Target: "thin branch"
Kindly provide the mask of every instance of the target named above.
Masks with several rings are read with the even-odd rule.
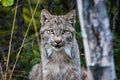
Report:
[[[8,71],[9,60],[11,51],[11,47],[13,35],[14,31],[16,18],[17,10],[18,0],[17,1],[15,11],[13,23],[12,28],[10,40],[9,45],[8,55],[7,60],[6,66],[5,79],[6,80]]]
[[[119,13],[119,7],[120,3],[119,5],[119,0],[117,0],[116,3],[116,5],[117,3],[116,8],[113,19],[112,22],[113,20],[113,27],[112,25],[113,29],[113,33],[114,33],[116,26],[116,19],[119,17],[117,17]]]
[[[40,41],[38,35],[37,28],[34,17],[33,18],[33,22],[35,33],[35,34],[39,48],[39,52],[40,50]],[[33,12],[31,5],[30,0],[26,0],[28,1],[28,3],[30,10],[31,16]]]
[[[4,76],[1,64],[0,62],[0,71],[2,78],[2,80],[4,80]]]
[[[17,55],[16,58],[16,60],[13,66],[12,72],[11,72],[9,80],[11,80],[11,78],[13,74],[13,72],[16,66],[17,62],[19,58],[19,56],[24,45],[25,40],[27,36],[29,30],[32,23],[33,18],[35,14],[40,0],[38,0],[33,14],[31,20],[29,24],[26,32],[21,45]]]

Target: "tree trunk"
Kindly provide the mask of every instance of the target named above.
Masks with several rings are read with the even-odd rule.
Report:
[[[18,46],[19,48],[21,44],[23,39],[23,31],[24,25],[24,21],[22,16],[23,6],[22,0],[18,0],[18,4],[17,13],[17,29],[16,36],[17,38],[14,43],[14,49],[18,48]]]
[[[81,27],[82,32],[83,40],[85,51],[85,55],[87,67],[88,73],[88,80],[115,80],[116,78],[115,70],[114,67],[113,52],[112,48],[113,42],[112,44],[113,38],[113,36],[109,28],[109,19],[107,15],[106,6],[106,0],[77,0],[79,16]]]
[[[47,0],[48,4],[48,9],[51,14],[53,11],[54,1],[52,0]]]

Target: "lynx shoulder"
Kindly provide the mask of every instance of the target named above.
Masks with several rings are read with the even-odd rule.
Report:
[[[41,38],[41,61],[43,61],[39,64],[35,65],[30,73],[29,79],[32,80],[81,80],[80,62],[80,55],[77,43],[75,37],[75,11],[73,10],[65,15],[62,15],[58,16],[50,14],[47,10],[43,9],[41,13],[41,28],[40,32]]]

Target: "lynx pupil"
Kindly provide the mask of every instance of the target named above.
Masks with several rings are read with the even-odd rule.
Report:
[[[54,34],[54,30],[53,29],[49,29],[48,32],[50,34]]]

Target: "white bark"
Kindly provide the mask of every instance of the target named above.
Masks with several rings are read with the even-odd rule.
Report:
[[[113,37],[111,32],[109,28],[109,19],[107,15],[106,6],[106,0],[77,0],[79,16],[81,27],[82,34],[83,38],[84,47],[85,51],[86,63],[87,63],[88,75],[89,80],[115,80],[116,78],[114,66],[113,54],[112,49],[112,43]]]

